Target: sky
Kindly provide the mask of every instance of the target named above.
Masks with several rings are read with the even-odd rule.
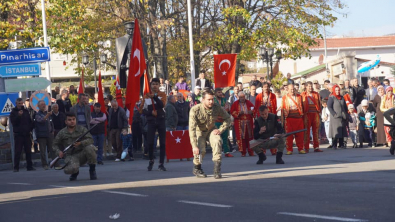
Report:
[[[343,17],[343,15],[335,14],[338,18],[337,22],[335,23],[334,27],[326,27],[328,37],[338,36],[353,37],[376,36],[381,36],[391,34],[395,34],[395,0],[342,0],[348,6],[341,11],[346,13],[348,17]]]

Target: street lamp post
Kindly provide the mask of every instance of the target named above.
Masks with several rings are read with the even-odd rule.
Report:
[[[274,48],[267,48],[263,46],[259,49],[259,54],[260,56],[262,61],[266,62],[267,66],[267,77],[270,81],[272,77],[272,67],[273,60],[272,60],[274,53]],[[269,72],[269,64],[270,66],[270,70],[271,72]]]
[[[97,70],[96,57],[94,57],[93,62],[94,70],[94,74],[95,90],[95,95],[97,92],[97,85],[96,70]],[[89,56],[86,54],[84,54],[82,58],[82,62],[85,66],[85,69],[88,63],[89,65]]]

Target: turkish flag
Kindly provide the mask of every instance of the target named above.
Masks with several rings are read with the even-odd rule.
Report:
[[[221,88],[231,86],[235,86],[235,75],[237,58],[237,54],[222,54],[220,55],[214,55],[214,79],[215,87],[217,88]]]
[[[146,66],[144,52],[142,45],[142,42],[139,28],[139,24],[137,19],[135,19],[135,26],[132,44],[132,48],[131,50],[129,70],[128,77],[126,92],[126,99],[125,106],[130,110],[129,124],[132,125],[133,117],[133,109],[135,105],[139,100],[140,90],[140,79],[144,74],[146,70]]]
[[[167,159],[178,159],[189,158],[193,158],[193,156],[192,147],[190,143],[189,133],[188,129],[183,131],[167,131],[166,134],[166,155]]]
[[[101,71],[99,71],[98,84],[98,101],[97,101],[101,106],[101,112],[105,114],[107,111],[106,105],[105,105],[104,101],[104,97],[102,88]]]
[[[145,73],[144,78],[144,89],[143,93],[144,95],[151,92],[150,85],[148,77],[148,73]]]
[[[122,94],[119,81],[119,77],[117,75],[117,78],[115,82],[114,83],[114,84],[116,88],[116,100],[118,104],[118,106],[123,107]]]
[[[78,94],[80,94],[84,93],[84,69],[83,67],[81,76],[78,90]],[[79,102],[79,99],[77,99],[77,102]]]

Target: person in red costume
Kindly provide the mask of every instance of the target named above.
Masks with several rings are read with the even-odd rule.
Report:
[[[288,92],[282,99],[282,119],[284,123],[284,126],[286,133],[298,130],[304,129],[303,113],[303,105],[302,98],[297,92],[292,83],[288,87]],[[300,132],[293,135],[287,137],[286,144],[287,151],[287,155],[292,155],[293,151],[293,140],[295,137],[296,144],[298,148],[299,154],[307,154],[303,149],[304,135],[305,132]]]
[[[266,81],[262,86],[262,93],[258,94],[256,98],[255,105],[255,109],[254,107],[256,117],[259,118],[260,114],[259,113],[259,107],[262,107],[260,106],[265,105],[268,109],[269,113],[277,114],[277,99],[275,94],[270,92],[269,84]],[[277,149],[270,149],[272,155],[276,155]],[[266,150],[264,150],[264,153],[266,153]]]
[[[318,132],[320,125],[320,120],[319,116],[321,112],[321,106],[320,97],[318,93],[313,90],[313,83],[309,81],[306,84],[306,91],[301,93],[303,103],[304,117],[304,123],[307,129],[305,133],[304,140],[304,150],[308,153],[309,151],[310,133],[310,128],[312,128],[313,144],[314,152],[324,152],[319,149],[319,145]]]
[[[249,156],[254,156],[254,151],[250,147],[250,140],[253,140],[253,125],[254,105],[250,101],[246,100],[244,92],[238,92],[239,100],[235,101],[231,107],[230,113],[234,118],[234,127],[238,146],[243,158],[248,150]]]

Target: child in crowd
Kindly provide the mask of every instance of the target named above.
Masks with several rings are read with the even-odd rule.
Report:
[[[329,147],[327,148],[332,148],[332,138],[330,138],[328,134],[329,134],[330,117],[330,113],[328,108],[327,107],[327,100],[323,99],[325,100],[322,100],[322,107],[323,105],[322,113],[321,118],[322,116],[322,122],[324,122],[326,136],[328,140],[329,144]]]
[[[125,161],[127,154],[129,154],[129,161],[134,161],[132,147],[132,134],[128,134],[127,130],[123,130],[121,134],[121,138],[123,146],[123,151],[121,157],[121,161]]]
[[[357,130],[358,132],[358,127],[359,121],[358,116],[355,112],[354,106],[353,104],[349,104],[348,106],[349,114],[349,121],[348,119],[349,125],[348,124],[349,132],[349,136],[350,136],[353,143],[353,148],[355,148],[357,147],[358,135]]]
[[[363,141],[368,142],[368,147],[372,147],[373,145],[373,140],[372,136],[373,132],[373,128],[375,125],[375,117],[374,112],[369,112],[368,107],[368,101],[366,100],[362,100],[361,105],[362,108],[358,115],[360,123],[359,124],[358,129],[359,127],[358,133],[359,131],[359,140],[360,144],[359,148],[363,148]]]

